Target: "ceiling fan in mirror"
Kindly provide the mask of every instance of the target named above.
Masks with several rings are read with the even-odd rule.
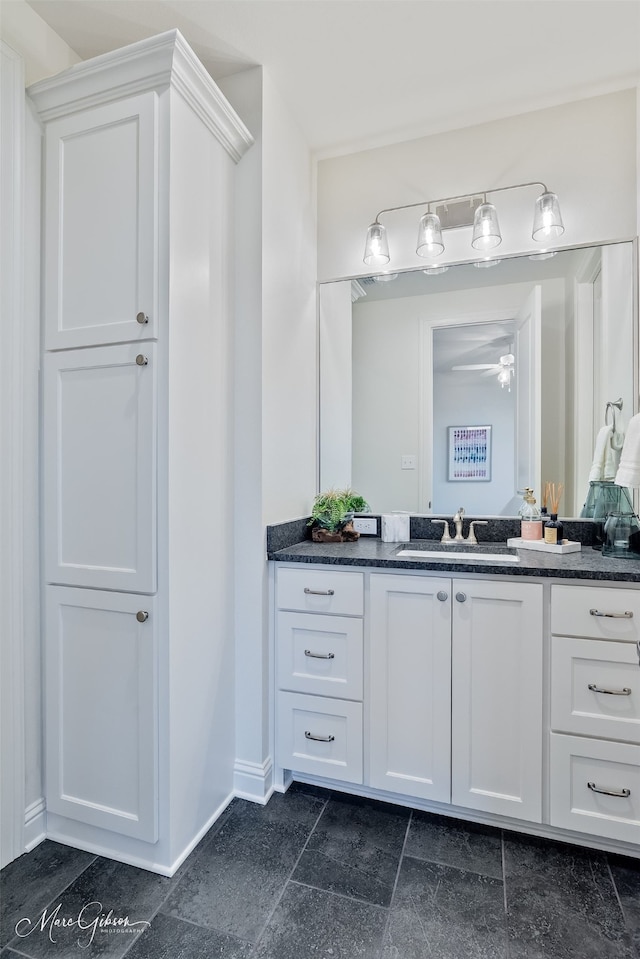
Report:
[[[497,363],[488,363],[456,365],[452,367],[452,371],[476,371],[485,376],[492,376],[496,375],[503,390],[506,386],[510,392],[512,378],[515,376],[515,357],[512,351],[500,356]]]

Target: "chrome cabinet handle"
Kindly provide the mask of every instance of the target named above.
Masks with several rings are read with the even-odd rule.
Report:
[[[625,618],[629,619],[633,618],[633,611],[627,611],[620,613],[603,612],[593,608],[589,610],[590,615],[597,617],[614,618]]]
[[[138,354],[136,357],[136,364],[139,366],[143,366],[148,365],[148,358],[146,357],[142,354]]]
[[[624,687],[620,690],[609,689],[597,686],[597,685],[592,683],[588,685],[588,689],[594,692],[607,694],[619,696],[627,696],[631,695],[632,690],[628,687]]]
[[[445,591],[438,591],[436,595],[438,600],[441,602],[443,602],[447,601],[448,597],[448,593]]]
[[[143,312],[139,312],[136,317],[136,321],[141,325],[148,324],[149,320],[148,316]]]
[[[141,610],[136,613],[136,618],[139,623],[143,623],[147,621],[149,617],[149,612]]]
[[[466,601],[467,597],[465,593],[463,592],[458,592],[455,597],[456,599],[459,603],[463,603]]]
[[[638,657],[638,662],[640,668],[640,640],[639,638],[636,642],[636,646]]]
[[[331,652],[322,654],[313,652],[309,649],[305,649],[304,654],[307,657],[314,658],[318,659],[331,660],[335,658],[335,654]]]
[[[322,742],[331,742],[335,739],[334,735],[330,734],[326,736],[320,736],[312,734],[310,731],[305,731],[305,739],[312,740]]]
[[[308,595],[334,596],[334,589],[320,590],[315,590],[308,588],[304,588],[304,593]]]
[[[631,794],[631,790],[625,787],[620,790],[611,790],[597,786],[594,782],[587,782],[588,788],[593,792],[610,796],[617,798],[628,798]]]

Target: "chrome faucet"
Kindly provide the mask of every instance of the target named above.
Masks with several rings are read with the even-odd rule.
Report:
[[[453,521],[455,526],[456,534],[455,532],[454,542],[464,542],[464,537],[462,532],[463,526],[463,519],[465,511],[463,507],[460,507],[454,516]]]

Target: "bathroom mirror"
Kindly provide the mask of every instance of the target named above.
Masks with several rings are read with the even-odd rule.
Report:
[[[623,242],[544,254],[449,266],[444,272],[410,271],[393,276],[364,277],[319,284],[320,379],[319,489],[350,485],[367,498],[374,513],[404,510],[414,513],[452,514],[461,504],[472,515],[514,516],[522,500],[516,490],[532,485],[538,499],[543,481],[565,484],[560,514],[578,517],[587,494],[597,432],[614,412],[606,404],[620,401],[616,426],[623,427],[637,410],[638,350],[634,242]]]

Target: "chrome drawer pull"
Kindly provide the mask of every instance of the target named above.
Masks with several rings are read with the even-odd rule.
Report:
[[[624,687],[620,690],[609,689],[600,687],[595,684],[589,684],[588,687],[589,690],[597,693],[601,693],[619,696],[627,696],[631,695],[632,690],[628,687]]]
[[[305,648],[304,655],[307,657],[320,659],[331,660],[335,658],[335,654],[331,652],[323,654],[313,652]]]
[[[312,740],[322,742],[331,742],[335,739],[334,735],[330,734],[326,736],[320,736],[312,734],[310,731],[305,731],[305,739]]]
[[[308,595],[330,596],[334,596],[334,589],[320,590],[315,590],[308,588],[304,588],[304,593]]]
[[[589,610],[590,615],[597,617],[616,618],[625,618],[629,619],[633,618],[633,611],[627,611],[620,613],[601,612],[597,609],[593,608]]]
[[[588,788],[594,792],[618,798],[628,798],[631,794],[631,790],[625,787],[620,790],[611,790],[599,787],[594,782],[588,782],[587,784]]]

